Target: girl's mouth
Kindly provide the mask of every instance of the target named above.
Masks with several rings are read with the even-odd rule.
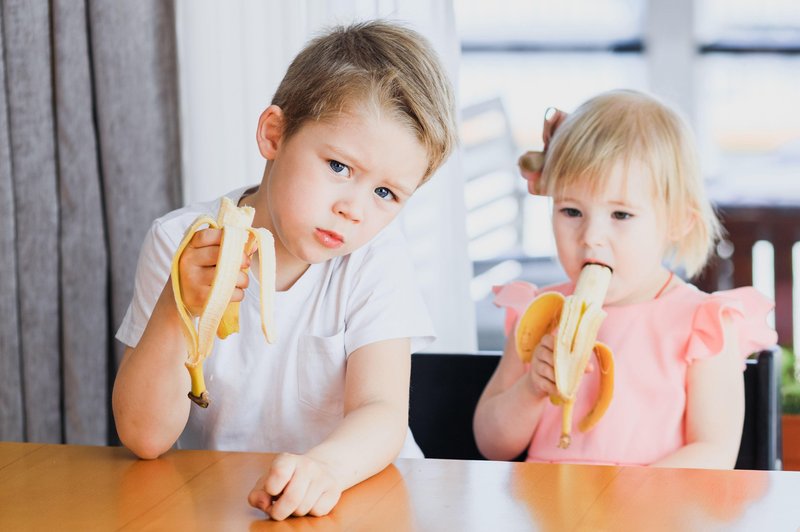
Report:
[[[334,232],[316,228],[315,232],[315,236],[320,243],[324,246],[330,249],[336,249],[340,247],[344,244],[344,238],[339,234]]]
[[[599,260],[590,259],[590,260],[585,261],[583,265],[582,264],[582,268],[588,265],[593,264],[603,266],[607,268],[613,273],[613,268]]]

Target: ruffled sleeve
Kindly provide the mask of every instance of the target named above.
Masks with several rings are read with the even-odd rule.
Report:
[[[523,281],[514,281],[505,285],[495,286],[492,289],[495,295],[493,302],[496,306],[506,309],[504,328],[505,336],[509,335],[517,319],[525,310],[530,303],[536,296],[538,292],[538,288],[533,284]]]
[[[743,360],[753,353],[773,345],[777,344],[777,333],[766,321],[767,316],[774,306],[773,302],[752,287],[742,287],[736,289],[717,292],[709,295],[698,307],[693,318],[692,333],[686,353],[686,360],[690,363],[697,359],[704,359],[720,353],[724,346],[724,338],[722,320],[724,315],[730,316],[734,329],[738,334],[738,342],[740,354]]]

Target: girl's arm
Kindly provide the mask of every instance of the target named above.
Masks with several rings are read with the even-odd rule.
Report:
[[[723,316],[724,346],[722,353],[706,359],[697,360],[689,367],[687,383],[686,435],[687,446],[651,465],[666,467],[679,467],[732,469],[736,461],[740,444],[744,417],[744,389],[741,357],[736,333],[729,317]]]
[[[531,369],[528,371],[517,355],[513,335],[507,339],[503,355],[497,368],[489,381],[480,398],[474,415],[473,428],[478,448],[486,458],[496,460],[510,460],[520,455],[529,445],[535,429],[538,424],[548,396],[555,391],[554,379],[552,367],[552,336],[548,335],[543,338],[542,344],[535,350]]]
[[[190,379],[184,364],[186,357],[186,342],[172,292],[172,284],[168,281],[161,294],[140,340],[135,348],[127,347],[115,379],[112,397],[112,405],[117,431],[122,443],[140,458],[150,459],[156,458],[171,448],[183,430],[188,419],[191,403],[185,395],[190,388]]]
[[[337,502],[342,491],[381,471],[397,457],[403,445],[408,429],[409,383],[410,377],[410,341],[406,338],[381,341],[366,345],[351,353],[347,361],[344,406],[345,416],[340,425],[322,442],[301,456],[284,453],[277,456],[266,473],[257,482],[249,496],[250,504],[268,513],[271,518],[279,520],[292,515],[326,515]]]

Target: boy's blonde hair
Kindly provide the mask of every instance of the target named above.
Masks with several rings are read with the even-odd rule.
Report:
[[[619,161],[628,166],[633,161],[639,161],[648,169],[653,181],[656,205],[662,205],[667,230],[681,227],[693,218],[694,222],[687,233],[675,239],[666,256],[674,266],[682,266],[689,277],[697,275],[703,268],[721,232],[720,223],[706,196],[691,129],[678,113],[651,95],[629,90],[614,90],[599,95],[585,102],[559,126],[549,146],[541,179],[537,186],[538,193],[557,196],[568,186],[578,183],[599,191],[604,185],[604,180]]]
[[[415,31],[382,21],[372,21],[337,27],[311,41],[297,56],[289,67],[273,98],[273,104],[282,108],[284,115],[284,136],[291,137],[308,120],[324,120],[352,110],[352,106],[359,104],[373,105],[410,128],[427,151],[428,165],[422,182],[427,181],[433,173],[447,158],[456,144],[456,127],[453,90],[435,53],[425,39]]]

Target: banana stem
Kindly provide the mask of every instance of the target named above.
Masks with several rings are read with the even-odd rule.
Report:
[[[202,362],[198,362],[196,365],[185,364],[188,370],[191,378],[191,389],[188,396],[193,402],[202,408],[207,408],[209,404],[209,395],[205,385]]]
[[[571,437],[572,415],[574,403],[574,399],[564,402],[562,409],[562,433],[559,442],[558,447],[564,449],[568,448],[571,442]]]

